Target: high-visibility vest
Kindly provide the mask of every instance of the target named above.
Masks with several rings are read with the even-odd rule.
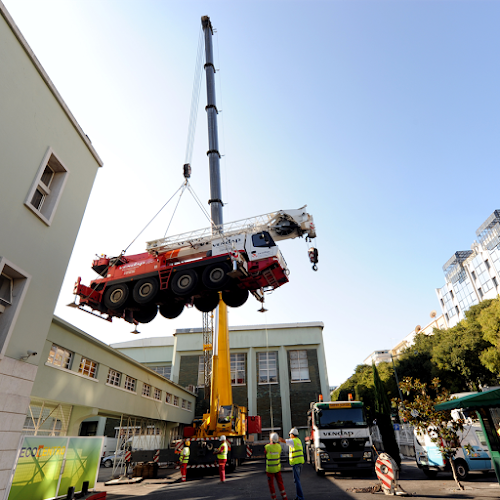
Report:
[[[219,448],[217,456],[218,459],[227,459],[228,450],[228,446],[227,441],[223,441],[220,447]]]
[[[302,444],[300,439],[294,436],[293,441],[294,445],[289,447],[289,459],[290,465],[303,464],[304,460]]]
[[[181,452],[180,463],[188,463],[190,455],[190,449],[188,446],[184,446],[184,447]]]
[[[281,453],[281,446],[278,444],[265,444],[266,456],[266,472],[271,473],[278,473],[281,469],[280,459]]]

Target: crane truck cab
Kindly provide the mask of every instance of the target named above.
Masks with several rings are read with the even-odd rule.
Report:
[[[369,426],[366,419],[363,402],[357,401],[338,401],[336,402],[317,402],[311,403],[308,417],[309,435],[306,439],[306,451],[307,461],[313,465],[318,475],[324,475],[325,471],[336,472],[363,470],[372,473],[374,468],[374,460],[371,436]]]

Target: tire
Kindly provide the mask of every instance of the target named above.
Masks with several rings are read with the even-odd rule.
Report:
[[[184,302],[177,302],[173,300],[160,305],[159,310],[160,314],[164,317],[168,319],[173,319],[179,316],[183,312],[184,306]]]
[[[145,304],[151,302],[156,296],[158,292],[159,286],[158,279],[154,278],[147,278],[139,280],[134,286],[132,294],[134,299],[136,303],[141,304]]]
[[[112,466],[112,460],[108,459],[103,462],[104,467],[109,468]]]
[[[148,304],[147,306],[143,306],[139,311],[134,311],[133,314],[134,319],[140,323],[148,323],[152,321],[156,317],[158,310],[158,306],[155,304]]]
[[[222,298],[226,305],[232,307],[239,307],[243,305],[247,300],[249,296],[249,290],[244,290],[237,288],[235,288],[229,291],[222,291]]]
[[[325,475],[325,471],[324,470],[319,468],[317,462],[317,461],[319,458],[319,456],[316,460],[315,458],[314,465],[315,471],[318,476],[320,476],[320,477]]]
[[[213,264],[205,268],[202,275],[202,282],[205,287],[210,290],[214,290],[219,291],[223,289],[226,284],[230,281],[230,277],[227,275],[230,271],[230,266],[225,262],[221,262],[223,263]]]
[[[209,312],[216,308],[219,303],[219,296],[218,292],[210,292],[210,294],[197,298],[195,298],[193,302],[195,307],[202,312]]]
[[[175,273],[172,281],[171,288],[174,293],[179,296],[187,296],[192,294],[198,283],[198,275],[195,270],[191,269],[187,269],[185,270],[181,270]]]
[[[113,310],[117,310],[123,307],[128,299],[129,293],[129,289],[126,284],[116,284],[118,285],[113,285],[106,289],[104,293],[103,301],[105,306],[109,309]]]
[[[427,478],[432,479],[436,478],[438,473],[438,471],[429,469],[422,469],[424,474]]]
[[[457,478],[460,480],[464,480],[468,477],[469,471],[467,464],[464,460],[460,459],[459,459],[455,461],[455,467]]]

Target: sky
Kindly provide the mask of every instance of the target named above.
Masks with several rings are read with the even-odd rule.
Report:
[[[434,309],[441,313],[434,289],[444,286],[443,265],[456,251],[470,249],[477,228],[498,206],[500,103],[500,68],[498,64],[500,2],[476,0],[308,1],[81,0],[2,0],[104,163],[98,173],[54,313],[107,344],[173,334],[176,328],[202,327],[202,315],[195,309],[186,310],[175,321],[159,317],[133,335],[131,324],[116,320],[110,323],[71,308],[73,284],[80,275],[86,284],[97,277],[90,268],[94,254],[116,255],[129,245],[181,184],[201,17],[208,14],[216,31],[214,38],[224,214],[226,222],[305,205],[316,221],[319,256],[318,272],[312,271],[307,255],[308,244],[301,238],[279,243],[291,271],[290,282],[268,296],[264,315],[254,299],[229,313],[230,326],[323,321],[329,385],[341,385],[374,350],[391,349],[418,325],[426,326]],[[191,185],[203,203],[209,199],[206,93],[202,86],[193,156]],[[168,235],[208,226],[205,217],[189,194],[182,196]],[[173,214],[173,201],[129,248],[128,253],[142,253],[146,242],[163,236]]]

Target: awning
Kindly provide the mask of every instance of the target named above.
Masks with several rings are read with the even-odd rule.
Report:
[[[442,410],[447,410],[459,408],[468,409],[472,409],[490,407],[500,407],[500,389],[495,389],[493,390],[485,391],[455,399],[436,405],[435,409],[439,411]]]

